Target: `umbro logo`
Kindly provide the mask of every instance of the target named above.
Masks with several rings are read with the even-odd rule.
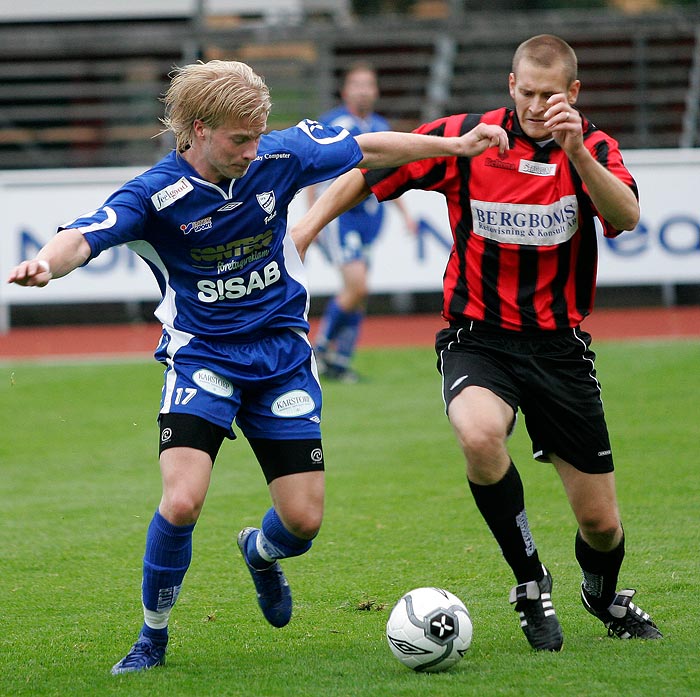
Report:
[[[218,211],[223,212],[233,210],[244,204],[241,202],[230,202],[217,209]]]

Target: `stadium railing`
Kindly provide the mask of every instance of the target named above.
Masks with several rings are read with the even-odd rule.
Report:
[[[244,60],[265,76],[272,90],[274,106],[270,126],[279,129],[325,110],[337,99],[338,76],[350,61],[362,58],[376,64],[382,96],[378,108],[398,130],[409,130],[422,121],[450,112],[482,110],[508,103],[507,76],[514,47],[533,33],[550,32],[560,34],[574,46],[580,58],[581,108],[594,122],[598,121],[627,148],[665,148],[698,146],[698,93],[700,89],[700,13],[697,9],[667,10],[639,15],[626,15],[613,11],[453,12],[448,16],[350,17],[347,3],[330,3],[326,0],[300,0],[305,21],[271,22],[259,17],[175,17],[54,22],[0,22],[0,168],[5,169],[145,165],[160,157],[169,142],[153,137],[160,129],[162,106],[157,99],[166,88],[171,67],[198,58],[220,57]],[[335,14],[323,9],[331,4],[343,10]]]

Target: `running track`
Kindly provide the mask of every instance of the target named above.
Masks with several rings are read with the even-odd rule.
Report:
[[[151,356],[160,336],[160,326],[154,323],[116,325],[84,325],[53,327],[15,328],[5,335],[0,334],[0,360],[22,359],[124,356]],[[596,310],[581,326],[593,335],[594,340],[653,339],[658,338],[700,338],[700,306],[675,308],[609,309]],[[368,316],[363,327],[359,346],[370,347],[415,346],[432,346],[435,332],[446,325],[437,315]],[[312,320],[312,337],[317,323]]]

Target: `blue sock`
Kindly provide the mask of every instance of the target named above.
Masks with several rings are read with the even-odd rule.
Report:
[[[327,304],[323,315],[320,321],[315,343],[316,348],[322,352],[326,351],[330,342],[334,339],[342,323],[344,312],[339,306],[335,298],[332,298]]]
[[[195,525],[175,526],[168,521],[156,510],[147,531],[146,546],[143,562],[142,598],[144,609],[145,621],[141,632],[149,638],[157,642],[163,643],[167,642],[167,627],[170,612],[178,597],[183,579],[191,561],[192,553],[192,533]]]
[[[161,645],[167,645],[168,641],[168,628],[156,629],[149,627],[145,622],[142,628],[140,634],[150,639],[154,644]]]
[[[336,335],[336,362],[339,367],[347,368],[351,361],[359,336],[361,325],[364,315],[363,311],[344,312],[342,322]]]
[[[267,568],[278,559],[298,556],[309,550],[312,545],[312,540],[305,540],[294,535],[284,527],[275,509],[271,507],[263,518],[261,531],[249,535],[246,546],[246,556],[249,563],[255,568],[261,570]]]

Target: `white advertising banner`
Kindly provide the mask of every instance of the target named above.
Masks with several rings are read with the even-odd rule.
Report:
[[[55,232],[58,226],[99,207],[112,192],[139,171],[131,168],[83,169],[29,171],[0,174],[0,208],[3,212],[3,227],[0,237],[0,266],[3,278],[0,287],[0,301],[9,304],[28,304],[144,300],[159,297],[157,284],[145,263],[125,247],[112,248],[87,265],[41,289],[9,285],[4,282],[9,269],[23,259],[32,258]]]
[[[629,151],[624,154],[626,164],[637,181],[640,195],[641,215],[640,223],[634,231],[626,232],[616,238],[603,240],[599,246],[599,285],[627,285],[700,283],[700,149],[650,150]]]
[[[636,230],[626,232],[614,239],[605,239],[599,231],[599,264],[598,285],[603,286],[654,285],[700,283],[700,150],[642,150],[625,152],[625,161],[637,181],[641,204],[641,218]],[[441,195],[430,192],[408,192],[402,198],[418,225],[417,237],[407,235],[395,206],[389,204],[383,230],[374,247],[370,281],[372,292],[439,291],[451,243],[445,202]],[[337,287],[337,274],[328,265],[320,251],[311,247],[306,263],[312,292],[324,295]]]
[[[140,170],[129,168],[47,170],[10,172],[0,175],[0,198],[3,226],[0,235],[0,311],[14,304],[149,300],[159,298],[157,286],[147,266],[125,247],[109,250],[86,266],[42,289],[28,289],[4,283],[8,270],[22,259],[33,257],[61,224],[101,205],[108,195]],[[624,159],[638,182],[642,206],[641,222],[636,229],[612,240],[600,239],[599,285],[624,285],[700,283],[700,150],[648,150],[627,152]],[[395,205],[388,203],[384,226],[374,247],[370,281],[372,293],[439,291],[451,241],[444,200],[438,193],[408,192],[402,199],[418,225],[417,235],[407,233]],[[338,288],[338,275],[317,244],[312,246],[306,260],[310,291],[315,295],[328,295]],[[291,223],[304,212],[306,196],[300,194],[290,208]]]

